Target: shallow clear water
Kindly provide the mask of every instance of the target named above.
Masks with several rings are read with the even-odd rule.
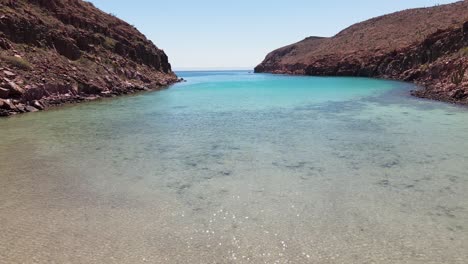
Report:
[[[404,83],[369,79],[297,77],[250,74],[246,72],[181,72],[180,76],[189,80],[167,90],[85,104],[0,120],[0,263],[465,263],[468,259],[468,109],[409,97],[407,92],[414,87]]]

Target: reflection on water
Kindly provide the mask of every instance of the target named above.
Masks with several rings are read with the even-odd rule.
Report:
[[[372,263],[465,263],[468,257],[468,109],[406,97],[409,86],[403,83],[363,79],[290,77],[229,72],[203,73],[180,73],[188,81],[164,91],[92,103],[0,120],[0,263]]]

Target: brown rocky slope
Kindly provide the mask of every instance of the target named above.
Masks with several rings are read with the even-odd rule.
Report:
[[[167,56],[135,28],[112,15],[102,12],[90,3],[80,0],[0,0],[0,117],[17,113],[37,111],[56,105],[67,103],[84,101],[130,93],[137,91],[161,88],[177,81],[177,77],[172,71]]]
[[[354,25],[329,38],[310,37],[297,43],[276,50],[267,55],[264,61],[255,68],[255,72],[260,73],[264,72],[273,73],[327,76],[359,76],[395,79],[414,82],[425,88],[412,92],[417,96],[450,102],[468,104],[468,81],[467,77],[468,69],[468,1],[461,1],[455,3],[427,8],[411,9],[375,18]]]

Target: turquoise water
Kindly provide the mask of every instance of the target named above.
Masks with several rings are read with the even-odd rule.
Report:
[[[466,263],[468,255],[468,109],[409,97],[410,84],[361,78],[327,78],[275,76],[243,72],[179,72],[188,81],[162,91],[89,103],[0,120],[0,263]]]

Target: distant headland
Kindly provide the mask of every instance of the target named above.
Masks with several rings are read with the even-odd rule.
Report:
[[[415,96],[456,103],[468,104],[468,80],[466,76],[468,69],[468,1],[462,1],[454,3],[427,8],[411,9],[375,18],[353,25],[330,38],[309,37],[299,42],[276,50],[267,55],[264,61],[254,69],[256,73],[272,73],[325,76],[356,76],[386,78],[414,82],[424,87],[420,90],[412,91]]]

